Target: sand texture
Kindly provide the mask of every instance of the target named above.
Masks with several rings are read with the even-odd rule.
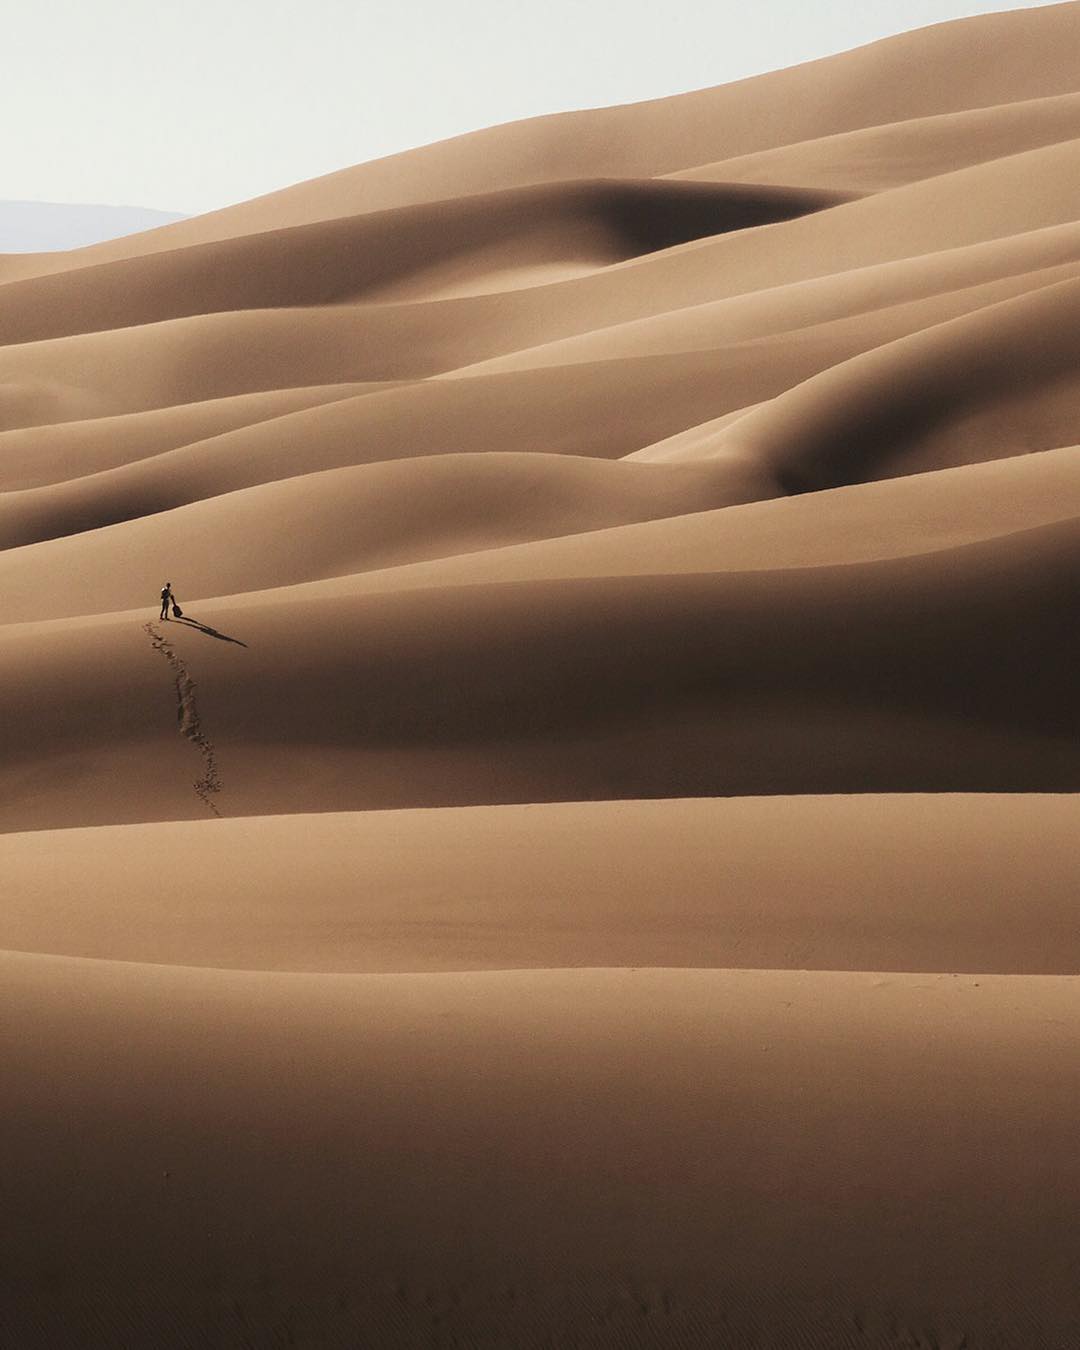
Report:
[[[68,253],[0,256],[0,1347],[666,1347],[1059,1350],[1080,1346],[1080,372],[1080,2],[943,24],[787,71],[666,100],[514,123],[347,170],[236,207]],[[156,593],[169,578],[184,616],[160,620]]]

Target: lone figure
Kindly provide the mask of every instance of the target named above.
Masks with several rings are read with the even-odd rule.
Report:
[[[168,611],[170,603],[175,603],[171,587],[171,582],[167,581],[161,591],[161,603],[160,620],[167,620],[169,616]]]

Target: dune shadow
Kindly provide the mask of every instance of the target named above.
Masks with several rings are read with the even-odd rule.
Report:
[[[207,635],[219,640],[239,645],[246,648],[248,644],[237,638],[227,635],[212,627],[187,615],[174,617],[169,621],[188,625]]]

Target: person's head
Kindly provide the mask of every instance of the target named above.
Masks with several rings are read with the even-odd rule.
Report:
[[[165,589],[170,589],[171,587],[171,581],[166,581],[165,585]]]

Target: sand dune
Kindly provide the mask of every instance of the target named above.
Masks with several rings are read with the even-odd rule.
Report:
[[[186,594],[204,600],[218,593],[242,604],[245,593],[295,586],[321,576],[338,578],[328,590],[333,594],[570,577],[737,571],[825,565],[928,553],[1080,516],[1080,452],[1067,448],[813,494],[709,511],[708,493],[731,490],[726,465],[712,459],[643,480],[623,477],[617,464],[533,456],[448,456],[448,464],[404,460],[290,478],[241,498],[228,494],[200,505],[7,552],[0,556],[0,574],[9,622],[79,615],[86,598],[71,591],[72,575],[93,576],[95,604],[107,612],[137,607],[145,592],[144,578],[183,555]],[[369,516],[360,521],[355,498],[337,496],[342,480],[368,492],[398,488],[399,514],[373,528]],[[566,534],[517,545],[499,544],[499,531],[541,529],[531,491],[537,483],[548,485],[547,502]],[[387,552],[414,549],[442,551],[447,539],[476,546],[429,562],[387,563]],[[476,486],[495,487],[505,481],[514,494],[503,501],[517,516],[487,516],[495,498],[471,499]],[[667,512],[656,523],[604,526],[605,513]],[[253,554],[260,529],[286,541],[273,556]],[[409,500],[420,489],[431,496]]]
[[[1068,869],[1080,864],[1077,797],[865,795],[569,804],[177,823],[2,835],[0,853],[9,896],[0,921],[0,950],[214,968],[352,973],[611,966],[638,966],[1072,974],[1080,964]],[[896,855],[925,855],[918,870],[897,871]],[[162,869],[162,856],[185,858],[183,870]],[[355,859],[363,858],[364,886],[354,885]],[[499,843],[477,856],[477,836]],[[83,889],[88,902],[73,909],[69,898]],[[218,878],[233,876],[227,896],[219,893]],[[123,878],[114,875],[117,854],[126,859]]]
[[[1071,94],[980,108],[864,128],[782,146],[680,171],[670,176],[675,180],[796,184],[833,191],[878,192],[1061,141],[1075,139],[1080,132],[1080,96]]]
[[[777,288],[790,303],[783,307],[792,326],[769,333],[770,310],[781,298],[768,292],[694,305],[608,327],[481,362],[453,374],[469,376],[591,361],[729,348],[739,341],[771,343],[773,360],[753,363],[774,369],[784,353],[814,344],[822,367],[837,364],[847,357],[1009,298],[1029,293],[1080,274],[1079,259],[1032,271],[1025,271],[896,303],[883,303],[879,279],[872,308],[801,325],[792,322],[801,285]],[[879,269],[864,269],[880,279]],[[814,300],[804,295],[803,302],[813,306]],[[768,297],[763,304],[750,303],[761,297]]]
[[[609,578],[313,598],[267,597],[238,611],[224,601],[190,608],[210,634],[181,621],[162,634],[176,657],[168,666],[135,616],[7,626],[0,634],[5,669],[4,718],[11,728],[0,819],[8,829],[97,823],[101,803],[86,799],[85,778],[108,774],[117,820],[185,818],[201,809],[188,777],[175,775],[177,695],[182,726],[203,725],[229,787],[227,814],[282,813],[301,782],[309,809],[460,805],[483,802],[841,791],[1075,790],[1080,778],[1072,671],[1056,655],[1076,597],[1077,521],[1069,520],[938,553],[848,566],[730,574]],[[69,766],[29,793],[42,758]],[[169,673],[203,690],[190,707]],[[79,687],[69,690],[72,640],[78,650]],[[32,711],[43,704],[51,710],[44,726]],[[117,757],[143,766],[121,774]]]
[[[719,435],[777,470],[780,483],[790,492],[993,457],[1049,448],[1066,443],[1075,424],[1077,346],[1070,340],[1080,309],[1080,287],[1074,279],[995,305],[890,344],[828,371],[723,429]]]
[[[303,311],[253,311],[195,316],[156,324],[0,348],[0,422],[9,430],[88,420],[286,389],[297,392],[319,386],[364,385],[408,377],[409,366],[386,355],[367,357],[373,347],[348,308],[327,307]],[[379,373],[369,380],[357,372],[364,363]],[[424,360],[409,363],[420,374],[427,373]]]
[[[764,1324],[782,1341],[825,1346],[853,1336],[886,1346],[899,1325],[912,1340],[1055,1343],[1076,1324],[1075,1288],[1062,1255],[1070,1246],[1077,1094],[1075,988],[1068,979],[701,971],[571,971],[365,977],[246,975],[175,967],[6,956],[5,1078],[9,1105],[1,1127],[10,1174],[4,1262],[31,1295],[2,1311],[10,1338],[57,1343],[72,1326],[104,1326],[178,1346],[202,1329],[235,1344],[280,1333],[345,1347],[360,1331],[390,1346],[454,1337],[536,1347],[581,1325],[610,1345],[643,1337],[706,1344],[715,1328],[744,1343]],[[29,1249],[53,1267],[78,1272],[44,1296]],[[65,1221],[44,1232],[34,1217],[47,1196],[63,1196]],[[90,1245],[107,1190],[115,1236]],[[708,1252],[725,1252],[722,1276],[711,1279]],[[72,1119],[80,1123],[78,1152],[66,1146]],[[60,1071],[43,1084],[42,1058]],[[229,1278],[206,1287],[221,1262]],[[777,1290],[778,1261],[791,1277]]]
[[[706,342],[715,342],[718,332],[728,341],[743,341],[804,329],[940,297],[947,304],[949,295],[996,284],[1007,285],[1011,279],[1072,265],[1080,254],[1080,232],[1074,224],[1026,232],[1003,239],[855,269],[810,280],[779,285],[707,302],[680,303],[671,310],[606,326],[597,331],[530,346],[471,366],[459,374],[485,373],[572,361],[587,351],[608,350],[607,342],[628,351],[645,343],[661,347],[677,347],[682,335],[703,332]]]
[[[117,262],[9,284],[3,288],[0,344],[22,343],[209,313],[332,304],[355,299],[428,298],[441,294],[484,292],[550,275],[547,269],[573,274],[699,238],[791,218],[845,200],[839,193],[726,185],[601,181],[512,191],[341,219],[153,254],[144,260]]]
[[[311,595],[561,578],[754,571],[836,565],[934,553],[1080,515],[1080,453],[1072,446],[1058,450],[756,503],[476,553],[432,563],[412,564],[309,586]]]
[[[9,548],[115,523],[257,484],[331,468],[436,455],[514,451],[615,459],[729,408],[740,408],[761,389],[779,393],[792,372],[806,376],[820,368],[812,344],[798,344],[787,366],[762,371],[756,353],[743,354],[737,383],[729,361],[723,381],[715,378],[722,361],[713,351],[627,362],[605,362],[570,370],[532,371],[467,380],[434,382],[343,400],[281,416],[92,475],[0,496],[0,540]],[[731,501],[769,495],[771,488],[756,470],[749,476],[733,473]]]
[[[479,1346],[1062,1347],[1080,1344],[1076,887],[1080,748],[1073,632],[1080,600],[1080,3],[961,20],[715,90],[490,128],[142,234],[60,255],[0,258],[0,1152],[2,1346]],[[169,577],[185,613],[160,621],[156,593]]]
[[[712,299],[986,241],[1074,221],[1077,204],[1074,170],[1080,142],[1067,142],[959,172],[759,230],[744,230],[673,248],[564,282],[437,305],[411,304],[403,312],[352,306],[212,313],[133,328],[19,344],[0,349],[0,416],[7,427],[101,416],[285,386],[410,378],[449,370],[512,350]],[[1035,174],[1041,191],[1030,189]]]
[[[231,430],[284,415],[289,412],[369,391],[380,391],[387,386],[358,384],[266,391],[262,393],[171,406],[139,414],[18,428],[9,433],[0,433],[0,488],[3,492],[41,486],[127,464]]]
[[[72,575],[92,576],[94,607],[106,610],[138,607],[146,592],[145,578],[168,572],[174,560],[185,557],[186,588],[195,596],[265,590],[294,583],[498,548],[525,540],[551,538],[727,505],[737,497],[740,475],[719,461],[668,467],[549,455],[506,453],[409,458],[310,473],[210,498],[190,506],[139,517],[120,525],[0,553],[0,580],[9,621],[74,616],[84,612],[85,597],[71,588]],[[283,542],[272,558],[261,546],[268,534]]]
[[[641,104],[558,115],[492,128],[346,170],[214,213],[54,259],[8,257],[0,267],[0,279],[33,275],[315,221],[539,183],[610,176],[649,177],[812,138],[918,118],[1075,93],[1076,0],[1039,9],[989,15],[905,34],[820,61],[723,86]]]
[[[490,388],[459,381],[429,388],[423,400],[413,388],[366,399],[342,398],[68,482],[0,496],[0,539],[8,549],[122,521],[249,485],[347,463],[421,455],[426,438],[428,452],[516,447],[605,457],[620,454],[658,461],[713,459],[729,468],[718,505],[875,477],[882,459],[891,475],[1064,445],[1074,433],[1073,345],[1047,335],[1075,327],[1076,279],[1061,282],[1056,270],[1023,280],[1020,298],[994,304],[999,288],[877,312],[862,324],[849,320],[744,346],[586,368],[546,368],[493,378]],[[773,399],[709,436],[693,435],[673,446],[660,419],[670,417],[672,386],[699,383],[703,374],[709,379],[676,407],[678,418],[692,427],[773,394]],[[560,412],[530,429],[545,438],[531,447],[530,436],[514,435],[528,406],[560,396]],[[581,425],[580,408],[599,412],[601,395],[619,408],[598,433]],[[934,322],[966,305],[980,307],[950,323]],[[566,426],[581,439],[566,445]],[[851,427],[861,432],[852,451]]]

